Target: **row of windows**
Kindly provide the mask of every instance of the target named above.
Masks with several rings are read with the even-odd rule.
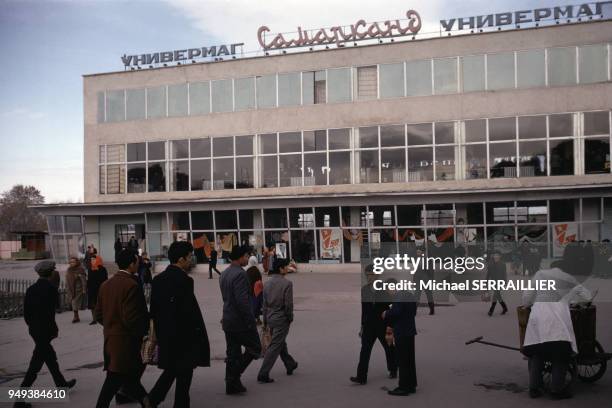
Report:
[[[610,80],[609,44],[599,44],[576,47],[549,48],[501,53],[418,60],[368,66],[329,69],[313,72],[281,73],[254,77],[179,84],[138,89],[110,90],[97,93],[98,105],[97,118],[99,123],[153,118],[174,117],[277,107],[346,102],[350,101],[482,91],[596,83]]]
[[[589,112],[401,125],[385,125],[356,128],[293,132],[121,144],[100,146],[99,186],[101,194],[217,190],[262,187],[290,187],[363,183],[392,183],[464,179],[524,177],[610,173],[610,111]]]

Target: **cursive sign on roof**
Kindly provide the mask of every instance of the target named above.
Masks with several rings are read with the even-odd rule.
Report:
[[[334,44],[340,46],[344,43],[379,38],[404,36],[417,34],[421,28],[421,17],[415,10],[409,10],[406,14],[407,20],[388,20],[384,22],[376,22],[368,24],[364,20],[360,20],[349,26],[335,26],[327,29],[323,28],[316,30],[304,30],[298,26],[297,38],[286,39],[282,33],[276,34],[271,41],[266,42],[266,34],[271,30],[266,26],[261,26],[257,33],[260,46],[265,50],[319,45]],[[406,22],[406,26],[402,26],[402,21]]]

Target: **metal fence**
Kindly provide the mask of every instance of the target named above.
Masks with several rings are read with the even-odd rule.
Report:
[[[0,319],[9,319],[23,316],[24,306],[23,308],[25,293],[28,287],[35,283],[35,280],[15,279],[0,279]],[[71,305],[69,300],[64,282],[62,281],[58,289],[59,295],[59,305],[57,312],[62,312],[71,310]],[[147,304],[149,304],[151,288],[151,284],[145,284],[143,288]]]

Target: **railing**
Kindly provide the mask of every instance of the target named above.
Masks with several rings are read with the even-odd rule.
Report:
[[[35,283],[35,280],[15,279],[0,279],[0,319],[9,319],[23,316],[24,309],[23,305],[26,291],[28,287]],[[70,309],[70,303],[67,297],[67,292],[63,281],[58,289],[59,293],[59,303],[58,312],[62,312]]]
[[[11,319],[23,316],[24,310],[23,304],[24,304],[25,293],[28,287],[35,283],[35,280],[15,279],[0,279],[0,319]],[[59,293],[59,306],[57,310],[58,313],[71,310],[71,305],[69,300],[64,282],[60,282]],[[145,284],[143,288],[147,305],[150,303],[151,284]]]

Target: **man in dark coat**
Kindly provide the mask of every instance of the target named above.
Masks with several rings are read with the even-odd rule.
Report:
[[[385,302],[381,295],[373,289],[372,283],[376,275],[373,274],[371,264],[366,270],[368,283],[362,288],[361,311],[361,328],[360,332],[361,342],[361,348],[356,376],[350,378],[351,381],[360,384],[366,384],[370,357],[374,345],[377,339],[384,349],[390,378],[396,378],[397,374],[397,367],[394,347],[388,344],[386,340],[386,325],[381,316],[383,312],[389,309],[389,302]]]
[[[261,345],[256,326],[256,322],[251,303],[251,293],[248,276],[242,267],[248,264],[248,247],[234,247],[230,255],[231,264],[222,274],[220,278],[220,287],[223,300],[223,312],[222,327],[225,333],[227,347],[226,370],[226,394],[231,395],[246,392],[246,388],[242,384],[240,380],[241,375],[252,361],[261,355]],[[242,347],[246,348],[244,353]]]
[[[506,263],[502,259],[501,253],[495,250],[492,254],[492,258],[487,267],[486,279],[498,281],[502,280],[506,282],[507,278]],[[508,309],[504,301],[500,290],[494,290],[492,297],[492,302],[487,315],[492,316],[498,301],[502,307],[502,314],[507,313]]]
[[[212,274],[213,270],[219,275],[221,275],[217,268],[217,261],[218,255],[217,251],[213,248],[212,248],[209,260],[209,279],[212,279]]]
[[[24,300],[24,318],[30,334],[35,344],[34,351],[25,376],[20,387],[31,387],[43,365],[46,364],[56,386],[71,388],[76,384],[76,379],[66,381],[60,370],[55,352],[51,344],[52,340],[58,337],[58,329],[55,319],[55,311],[58,306],[58,290],[49,280],[55,269],[55,262],[49,261],[41,261],[34,267],[40,278],[27,289]],[[27,407],[32,405],[22,402],[17,402],[14,407]]]
[[[192,267],[193,247],[189,242],[179,241],[171,244],[168,251],[168,257],[171,263],[166,270],[153,279],[151,297],[151,314],[153,319],[158,345],[158,367],[164,370],[151,391],[150,396],[153,403],[158,404],[164,400],[172,384],[176,380],[174,407],[187,408],[190,404],[189,391],[191,384],[194,367],[210,367],[210,351],[207,333],[202,314],[194,293],[194,280],[186,274]]]
[[[417,384],[415,358],[415,335],[417,334],[415,322],[416,310],[416,300],[409,292],[396,295],[396,299],[388,311],[383,312],[382,317],[388,326],[392,327],[399,371],[399,383],[397,388],[388,391],[389,395],[405,396],[415,392]]]
[[[120,269],[112,278],[103,283],[99,290],[95,313],[96,320],[104,326],[104,368],[106,372],[106,378],[99,395],[96,407],[101,408],[109,407],[111,400],[121,387],[132,390],[133,396],[145,407],[154,407],[140,381],[143,363],[140,352],[143,338],[149,328],[149,318],[144,294],[138,284],[136,275],[138,270],[138,257],[136,252],[127,249],[118,254],[117,264]]]

